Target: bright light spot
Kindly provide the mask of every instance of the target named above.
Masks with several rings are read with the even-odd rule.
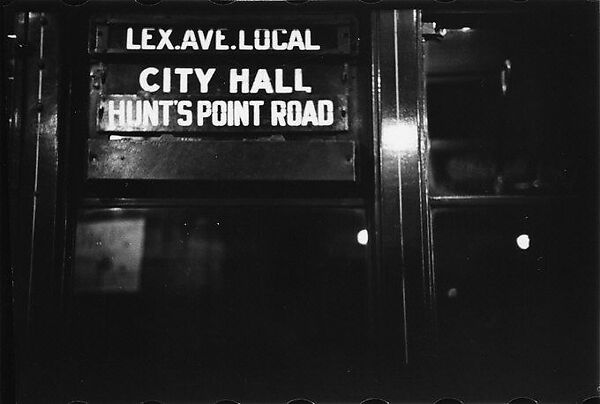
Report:
[[[387,122],[383,122],[382,133],[382,139],[383,147],[389,151],[394,152],[401,152],[416,151],[418,146],[418,133],[416,125],[412,125],[408,123],[398,123],[395,119],[391,119]]]
[[[361,229],[357,234],[357,240],[359,244],[363,245],[367,245],[368,241],[368,231],[365,229]]]
[[[525,234],[521,234],[516,238],[516,242],[518,247],[523,250],[527,250],[530,246],[530,239],[529,235]]]
[[[472,29],[469,27],[463,27],[462,29],[461,27],[461,32],[468,32]]]
[[[16,39],[17,37],[17,35],[15,34],[9,34],[6,36],[10,39]]]

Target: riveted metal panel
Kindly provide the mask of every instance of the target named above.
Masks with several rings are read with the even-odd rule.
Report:
[[[215,181],[226,180],[291,180],[314,181],[354,181],[356,177],[355,168],[355,146],[353,141],[277,142],[195,141],[108,141],[100,139],[89,139],[89,159],[88,178],[94,179],[197,180]]]

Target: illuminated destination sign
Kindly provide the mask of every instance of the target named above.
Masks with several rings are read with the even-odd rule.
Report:
[[[181,30],[175,33],[173,28],[161,28],[143,27],[136,30],[134,27],[126,27],[126,34],[125,49],[129,51],[134,50],[148,51],[153,50],[188,51],[227,51],[231,50],[248,51],[316,51],[321,50],[321,45],[313,43],[313,35],[311,29],[260,29],[248,30],[240,29],[235,32],[235,39],[227,38],[228,34],[231,34],[230,30],[220,29],[191,29]]]
[[[98,21],[95,27],[95,40],[92,47],[92,53],[142,53],[157,52],[180,53],[218,53],[233,52],[237,54],[258,53],[305,52],[327,54],[349,54],[355,50],[352,45],[351,36],[352,26],[347,19],[329,18],[325,20],[321,18],[312,18],[309,26],[283,21],[273,26],[273,19],[258,23],[253,26],[238,22],[224,28],[218,20],[211,21],[204,20],[201,24],[182,21],[174,21],[169,25],[156,25],[132,21],[125,21],[115,18]]]
[[[104,93],[98,103],[97,130],[110,132],[151,131],[217,131],[237,129],[292,130],[315,128],[326,130],[343,131],[348,129],[347,106],[347,95],[343,94],[342,82],[343,66],[326,66],[306,65],[302,67],[260,68],[195,65],[171,65],[167,66],[149,65],[112,64],[101,67],[105,82],[103,87]],[[317,93],[316,89],[327,89],[325,93]]]
[[[350,54],[352,47],[349,38],[350,26],[349,22],[326,25],[240,28],[192,28],[188,25],[156,26],[117,22],[101,24],[96,27],[96,41],[91,53],[110,53],[122,55],[92,65],[92,103],[96,117],[96,132],[291,132],[315,130],[327,132],[349,131],[349,99],[355,74],[355,64],[328,54]],[[141,61],[139,54],[149,55]]]

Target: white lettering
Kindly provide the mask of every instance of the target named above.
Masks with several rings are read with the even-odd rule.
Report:
[[[205,34],[203,30],[198,30],[198,39],[200,43],[200,46],[202,50],[208,50],[212,41],[212,39],[214,32],[211,28]]]
[[[270,48],[270,31],[263,29],[258,29],[254,31],[254,48],[257,50],[269,50]],[[261,44],[261,37],[262,36],[263,41]]]
[[[215,49],[218,50],[229,50],[229,46],[222,43],[225,39],[225,35],[223,34],[221,29],[216,30],[215,45]]]
[[[177,104],[177,113],[184,118],[178,117],[177,124],[181,126],[191,126],[193,119],[193,115],[191,110],[192,106],[192,101],[186,100],[179,100]]]
[[[154,101],[144,100],[143,103],[143,125],[146,126],[150,125],[153,126],[159,126],[159,106],[158,101]]]
[[[179,89],[180,93],[187,93],[188,91],[188,76],[194,73],[194,69],[190,68],[176,68],[175,70],[175,74],[179,75]]]
[[[197,125],[199,126],[203,126],[204,124],[204,119],[210,117],[211,113],[211,102],[209,101],[198,101],[197,104]]]
[[[126,49],[131,50],[138,50],[142,47],[138,44],[134,44],[133,41],[133,28],[127,28],[126,41]]]
[[[297,100],[283,101],[279,100],[271,101],[271,126],[326,126],[334,124],[334,103],[330,100],[320,100],[316,101],[310,100],[304,102]]]
[[[320,100],[317,105],[318,110],[319,122],[319,126],[328,126],[334,124],[334,103],[330,100]]]
[[[199,68],[195,68],[194,71],[199,82],[200,86],[200,92],[203,93],[207,93],[208,91],[208,85],[214,74],[216,70],[215,68],[209,68],[205,73],[203,69]]]
[[[260,107],[264,105],[264,101],[261,101],[256,100],[252,101],[249,101],[250,106],[253,108],[253,125],[255,126],[259,126],[260,124]]]
[[[300,126],[302,122],[302,105],[300,101],[292,100],[287,103],[287,124],[290,126]]]
[[[274,29],[272,35],[272,49],[275,50],[286,50],[287,48],[287,42],[285,42],[279,43],[278,33],[285,34],[287,33],[287,30],[283,29]]]
[[[285,101],[275,100],[271,102],[271,126],[286,126],[285,120],[286,110],[286,105]]]
[[[239,50],[251,50],[253,49],[252,46],[245,43],[245,32],[244,30],[240,30],[239,33]]]
[[[221,126],[225,126],[227,123],[227,105],[225,101],[214,101],[212,105],[212,111],[213,109],[212,118],[212,124],[217,127]]]
[[[157,102],[162,108],[162,125],[167,126],[169,125],[170,111],[170,106],[174,105],[174,100],[161,100]]]
[[[294,90],[299,92],[302,91],[307,93],[311,93],[312,91],[312,87],[308,86],[303,86],[303,72],[301,68],[297,68],[295,69],[294,70]]]
[[[229,93],[238,93],[238,84],[241,84],[241,93],[249,93],[249,69],[241,69],[241,73],[238,73],[238,69],[230,69],[229,88]]]
[[[156,49],[156,46],[149,43],[152,40],[153,36],[152,32],[154,31],[154,28],[143,28],[141,32],[141,49],[146,50],[152,50]]]
[[[139,83],[142,90],[153,93],[159,90],[160,86],[156,83],[151,85],[148,83],[148,75],[154,75],[158,74],[159,70],[154,67],[148,67],[141,72],[139,78]]]
[[[119,123],[122,123],[125,111],[124,101],[119,101],[119,105],[118,109],[115,109],[115,104],[114,100],[108,100],[108,126],[109,130],[113,129],[116,125],[114,119],[116,115],[119,119]]]
[[[249,93],[257,93],[262,90],[269,94],[273,93],[273,88],[271,84],[271,81],[266,69],[259,69],[257,72],[251,88]]]
[[[165,47],[170,50],[173,50],[174,48],[169,38],[173,30],[171,29],[166,30],[162,29],[158,29],[159,34],[161,38],[157,46],[157,49],[162,49]]]
[[[237,47],[234,45],[230,46],[226,44],[226,36],[228,29],[218,29],[198,30],[188,29],[184,31],[179,43],[172,38],[175,29],[155,28],[149,27],[141,28],[138,36],[133,27],[127,27],[125,46],[127,50],[180,50],[184,51],[189,49],[206,51],[212,48],[219,51],[234,49],[245,51],[250,50],[267,51],[271,50],[278,51],[291,51],[295,50],[306,51],[314,51],[322,49],[320,45],[313,43],[312,33],[310,29],[267,29],[261,28],[253,30],[252,34],[243,29],[238,29],[238,40]],[[254,35],[251,44],[247,36]]]
[[[170,93],[171,91],[171,69],[169,68],[164,68],[163,71],[163,82],[162,91],[165,93]]]
[[[126,121],[128,127],[139,127],[142,123],[142,103],[140,100],[136,100],[136,104],[135,119],[133,117],[133,101],[129,99],[126,103],[126,117],[127,117]]]
[[[310,100],[305,103],[304,111],[302,115],[301,126],[305,127],[308,126],[319,126],[320,124],[318,118],[316,109],[313,101]]]
[[[287,50],[294,50],[294,48],[298,48],[298,50],[305,50],[303,39],[300,30],[296,29],[295,29],[291,31],[289,40]]]
[[[283,69],[276,69],[275,72],[275,93],[292,93],[294,89],[290,86],[284,86],[283,81]]]
[[[189,47],[190,47],[194,50],[198,50],[199,49],[194,32],[193,30],[186,30],[184,34],[180,50],[185,50]]]
[[[305,32],[305,49],[308,50],[319,50],[321,49],[320,45],[310,43],[312,42],[311,33],[310,29],[306,29]]]

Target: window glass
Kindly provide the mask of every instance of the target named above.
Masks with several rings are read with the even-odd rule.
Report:
[[[96,366],[127,363],[131,365],[157,366],[167,374],[182,376],[191,370],[231,376],[230,369],[237,369],[239,377],[257,377],[266,372],[270,375],[303,372],[328,374],[329,379],[356,367],[365,348],[366,329],[368,245],[364,210],[350,208],[270,207],[188,208],[89,209],[81,212],[78,225],[73,276],[73,311],[71,333],[75,354]],[[96,370],[94,377],[101,381],[110,376]]]
[[[433,196],[504,195],[540,195],[575,194],[590,180],[586,166],[592,164],[592,153],[583,146],[584,142],[572,142],[575,132],[579,139],[589,139],[592,129],[587,118],[593,112],[581,106],[592,99],[588,88],[593,76],[589,64],[590,49],[583,45],[587,36],[583,23],[577,23],[573,15],[548,12],[540,15],[475,15],[445,14],[425,16],[436,29],[426,36],[425,51],[425,67],[427,78],[428,135],[430,140],[429,173]]]

